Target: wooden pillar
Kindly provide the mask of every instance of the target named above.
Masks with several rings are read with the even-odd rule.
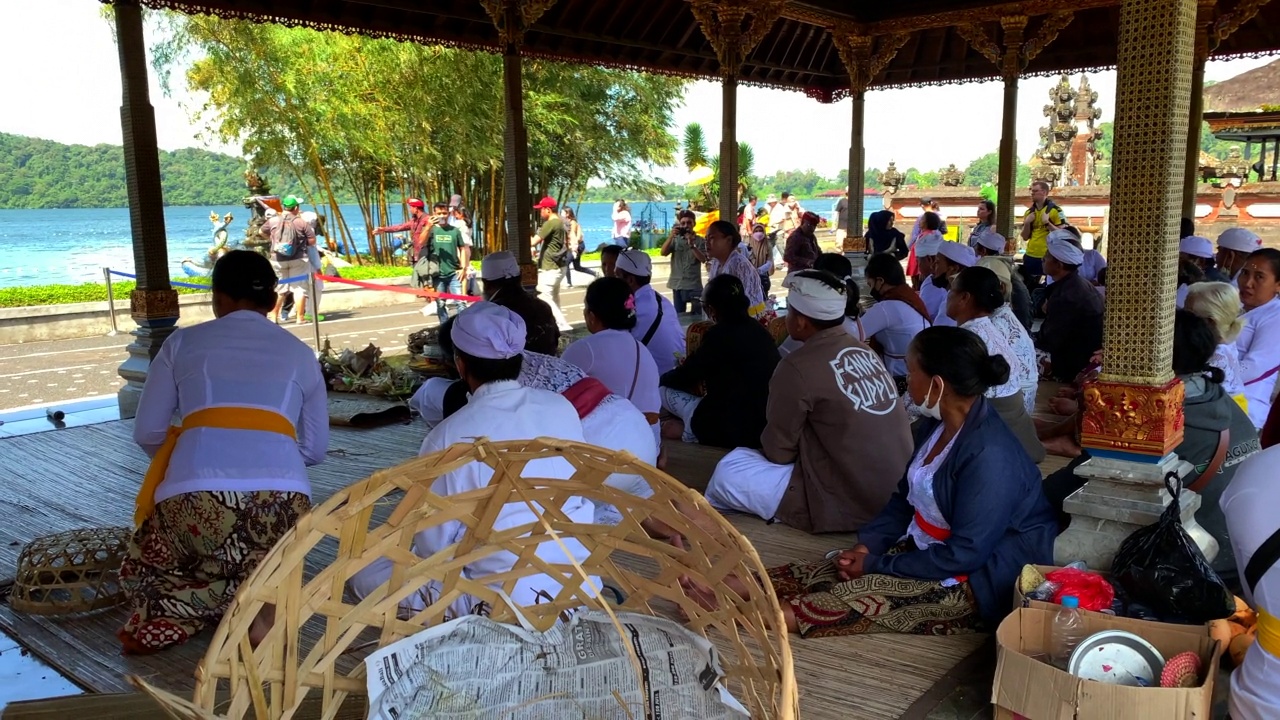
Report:
[[[1001,19],[1004,36],[1004,48],[1002,71],[1004,85],[1001,139],[999,149],[999,163],[997,187],[997,231],[1006,237],[1017,241],[1016,202],[1018,165],[1016,127],[1019,79],[1023,63],[1022,39],[1024,35],[1027,22],[1026,16],[1012,16]]]
[[[863,235],[865,172],[865,146],[864,139],[865,117],[865,89],[852,93],[851,140],[849,154],[848,179],[849,191],[845,223],[845,228],[848,238],[853,239],[856,247]]]
[[[134,417],[150,364],[175,326],[179,315],[177,295],[170,282],[154,111],[149,100],[147,63],[141,9],[137,0],[116,0],[114,11],[122,84],[121,122],[133,252],[137,285],[130,298],[131,314],[138,327],[132,333],[134,339],[127,348],[129,356],[117,371],[126,384],[118,393],[121,417]]]
[[[1205,66],[1209,51],[1209,37],[1215,6],[1214,0],[1200,0],[1197,10],[1195,31],[1194,56],[1191,78],[1190,102],[1182,200],[1182,216],[1195,220],[1196,197],[1200,182],[1199,171],[1200,142],[1203,119],[1203,99]]]
[[[498,30],[503,49],[503,86],[505,119],[504,130],[504,203],[506,246],[518,260],[521,268],[522,284],[532,292],[537,282],[537,270],[530,247],[532,212],[529,194],[528,142],[523,109],[523,89],[521,47],[525,31],[554,4],[555,0],[481,0],[481,4]]]
[[[736,212],[739,200],[738,190],[739,157],[736,133],[737,99],[737,90],[738,82],[736,74],[726,74],[722,79],[722,136],[719,158],[719,206],[720,218],[736,224]]]

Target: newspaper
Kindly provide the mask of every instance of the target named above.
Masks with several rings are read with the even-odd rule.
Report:
[[[714,645],[671,620],[633,613],[616,613],[626,633],[623,638],[605,612],[582,611],[543,634],[471,614],[430,628],[375,652],[366,659],[370,720],[387,720],[509,718],[513,720],[641,720],[737,720],[750,717],[748,711],[726,690]],[[641,669],[638,673],[630,652],[634,651]]]

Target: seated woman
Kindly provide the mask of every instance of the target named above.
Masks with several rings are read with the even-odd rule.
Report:
[[[739,279],[750,302],[749,315],[766,324],[772,315],[767,309],[761,281],[764,266],[756,267],[750,257],[739,249],[742,239],[737,228],[733,223],[721,219],[711,223],[706,233],[707,251],[711,259],[708,270],[708,281],[722,274],[733,275]]]
[[[1247,411],[1241,367],[1235,342],[1243,328],[1244,321],[1240,314],[1241,307],[1239,294],[1235,287],[1226,282],[1202,282],[1190,286],[1184,308],[1205,319],[1213,331],[1218,344],[1209,364],[1223,372],[1224,378],[1222,384],[1223,390]]]
[[[908,286],[899,259],[887,254],[876,254],[869,258],[865,274],[871,296],[876,302],[861,318],[862,329],[870,346],[879,353],[886,367],[895,380],[900,395],[905,393],[906,379],[906,352],[912,340],[918,332],[932,325],[928,310],[917,292]]]
[[[1240,461],[1259,450],[1258,435],[1248,417],[1221,387],[1221,371],[1209,364],[1217,344],[1213,331],[1204,319],[1186,310],[1177,310],[1175,316],[1173,346],[1173,371],[1185,387],[1183,441],[1173,451],[1197,470],[1183,480],[1187,488],[1202,482],[1196,489],[1203,501],[1195,516],[1196,520],[1219,544],[1219,554],[1211,564],[1229,585],[1236,583],[1234,560],[1219,500],[1231,482]],[[1084,485],[1085,480],[1074,474],[1074,468],[1090,458],[1087,450],[1064,469],[1055,472],[1044,480],[1044,490],[1051,506],[1060,511],[1066,497]],[[1222,449],[1224,460],[1214,467],[1214,461],[1224,440],[1230,445]]]
[[[134,440],[153,458],[138,496],[135,531],[119,574],[130,595],[132,615],[118,634],[126,653],[150,653],[184,642],[221,618],[239,586],[269,550],[310,508],[310,485],[305,467],[323,462],[328,446],[329,424],[326,388],[312,349],[266,318],[276,303],[276,276],[266,258],[252,251],[231,251],[217,261],[211,274],[214,321],[177,329],[166,341],[150,367],[135,419]],[[255,620],[251,638],[260,639],[270,627],[272,611],[268,608]],[[171,426],[175,415],[182,418],[179,427]]]
[[[563,359],[599,381],[612,392],[629,400],[649,421],[656,444],[661,445],[659,414],[661,407],[658,370],[652,354],[630,334],[637,321],[634,296],[625,282],[615,277],[603,277],[591,282],[586,291],[584,301],[584,318],[590,335],[569,345],[563,354]]]
[[[1029,367],[1010,345],[1005,334],[993,324],[991,314],[1005,302],[998,278],[990,269],[970,266],[956,276],[948,295],[946,311],[963,329],[973,332],[982,340],[989,353],[1003,358],[1010,369],[1010,374],[1006,381],[988,389],[986,397],[1022,444],[1025,452],[1036,464],[1045,458],[1045,449],[1036,434],[1036,429],[1023,398],[1023,387],[1034,386],[1037,381],[1034,367]]]
[[[1007,382],[1009,369],[1003,357],[990,355],[977,336],[957,327],[930,327],[912,341],[908,357],[909,394],[927,415],[915,432],[915,453],[887,506],[858,533],[862,543],[830,560],[783,566],[770,570],[768,579],[779,598],[789,630],[807,638],[867,633],[951,634],[971,631],[980,623],[993,627],[1009,609],[1012,587],[1024,564],[1049,563],[1058,524],[1040,489],[1040,472],[983,394],[990,388]],[[751,590],[738,578],[727,583],[734,592],[744,596]],[[705,602],[705,590],[685,581],[685,590]]]
[[[822,253],[814,262],[813,269],[827,272],[844,282],[846,294],[846,306],[843,327],[849,335],[863,342],[867,341],[860,318],[862,312],[860,302],[860,289],[852,277],[852,263],[841,253]],[[784,356],[800,348],[802,343],[788,336],[778,347],[779,355]]]
[[[979,260],[979,266],[989,269],[996,275],[1003,298],[1003,302],[990,316],[992,324],[1003,334],[1022,365],[1030,370],[1019,377],[1019,383],[1023,393],[1024,404],[1028,414],[1033,413],[1038,392],[1039,377],[1035,370],[1038,366],[1034,343],[1030,334],[1022,324],[1012,309],[1010,303],[1014,284],[1013,277],[1019,274],[1012,271],[1011,265],[1000,257],[988,257]]]
[[[770,333],[748,314],[748,299],[739,280],[731,275],[723,274],[711,279],[704,292],[703,305],[714,325],[704,333],[700,345],[682,364],[664,374],[660,380],[663,409],[676,416],[663,425],[663,438],[726,448],[745,447],[758,448],[764,427],[769,383],[779,360],[778,350]],[[706,394],[700,397],[695,393],[704,386]]]
[[[1248,413],[1256,428],[1262,429],[1268,415],[1280,372],[1280,249],[1265,248],[1251,253],[1236,278],[1244,314],[1245,326],[1236,341],[1241,366]]]

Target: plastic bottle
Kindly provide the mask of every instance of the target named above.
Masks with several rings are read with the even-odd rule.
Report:
[[[1085,639],[1085,630],[1084,619],[1079,610],[1079,602],[1076,596],[1062,596],[1061,607],[1054,619],[1051,634],[1051,654],[1055,665],[1065,669],[1075,648]]]

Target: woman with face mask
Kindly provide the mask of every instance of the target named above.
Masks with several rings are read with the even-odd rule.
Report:
[[[988,388],[1008,382],[1009,366],[1002,357],[990,355],[980,339],[969,331],[954,327],[931,327],[916,335],[907,356],[909,393],[926,417],[916,428],[914,455],[888,504],[859,532],[860,545],[817,563],[796,563],[771,569],[767,576],[778,597],[789,630],[809,638],[869,633],[956,634],[995,626],[1009,610],[1011,590],[1024,564],[1046,564],[1052,559],[1058,521],[1043,494],[1039,470],[984,396]],[[753,586],[730,577],[725,584],[744,597]]]

